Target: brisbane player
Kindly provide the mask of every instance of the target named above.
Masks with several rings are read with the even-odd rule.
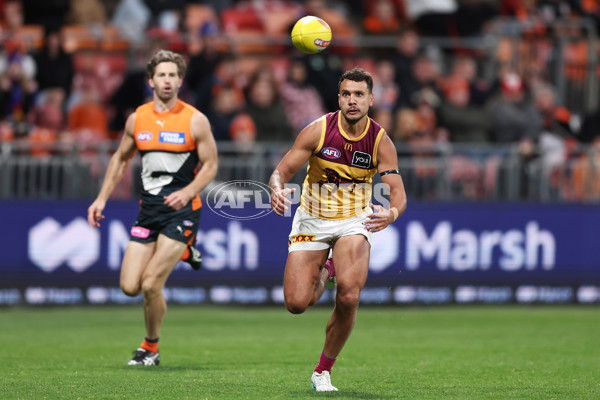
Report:
[[[300,314],[320,299],[326,284],[337,284],[334,309],[326,327],[325,343],[318,363],[311,377],[312,388],[318,391],[338,391],[331,383],[330,373],[334,363],[351,333],[354,324],[360,293],[367,279],[372,233],[384,229],[405,211],[407,203],[403,182],[399,172],[396,148],[384,129],[367,115],[373,103],[373,79],[368,72],[360,68],[355,68],[344,73],[339,80],[338,101],[340,110],[322,116],[300,132],[292,148],[283,158],[270,178],[272,208],[279,215],[284,215],[292,201],[286,197],[295,190],[284,186],[308,160],[308,168],[302,191],[300,204],[295,213],[288,242],[289,252],[284,275],[284,295],[286,307],[291,313]],[[378,172],[384,184],[389,185],[389,210],[379,205],[370,206],[372,177]],[[327,259],[331,250],[332,259]]]

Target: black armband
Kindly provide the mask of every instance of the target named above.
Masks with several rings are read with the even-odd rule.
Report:
[[[381,178],[382,177],[389,174],[400,174],[400,171],[397,169],[390,169],[392,170],[387,170],[383,172],[380,173]]]

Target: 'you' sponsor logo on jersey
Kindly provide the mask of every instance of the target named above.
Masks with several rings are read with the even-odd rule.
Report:
[[[160,131],[159,136],[159,142],[173,144],[185,144],[185,133],[183,132]]]
[[[354,151],[351,165],[356,167],[368,169],[371,165],[371,155],[367,153],[359,151]]]

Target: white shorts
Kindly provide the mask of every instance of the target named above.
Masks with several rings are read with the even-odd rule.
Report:
[[[367,240],[370,246],[372,239],[372,233],[365,228],[364,223],[368,220],[367,216],[373,212],[369,206],[362,213],[350,218],[339,220],[328,220],[313,216],[304,211],[299,206],[295,213],[288,243],[289,243],[288,252],[299,250],[323,250],[331,248],[336,240],[341,237],[358,234],[362,234]]]

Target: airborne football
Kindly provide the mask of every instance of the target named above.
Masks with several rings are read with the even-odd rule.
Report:
[[[292,41],[296,48],[305,53],[310,54],[314,54],[322,51],[328,47],[331,41],[332,35],[331,29],[327,23],[322,19],[314,16],[305,16],[296,22],[292,30],[291,36]]]

